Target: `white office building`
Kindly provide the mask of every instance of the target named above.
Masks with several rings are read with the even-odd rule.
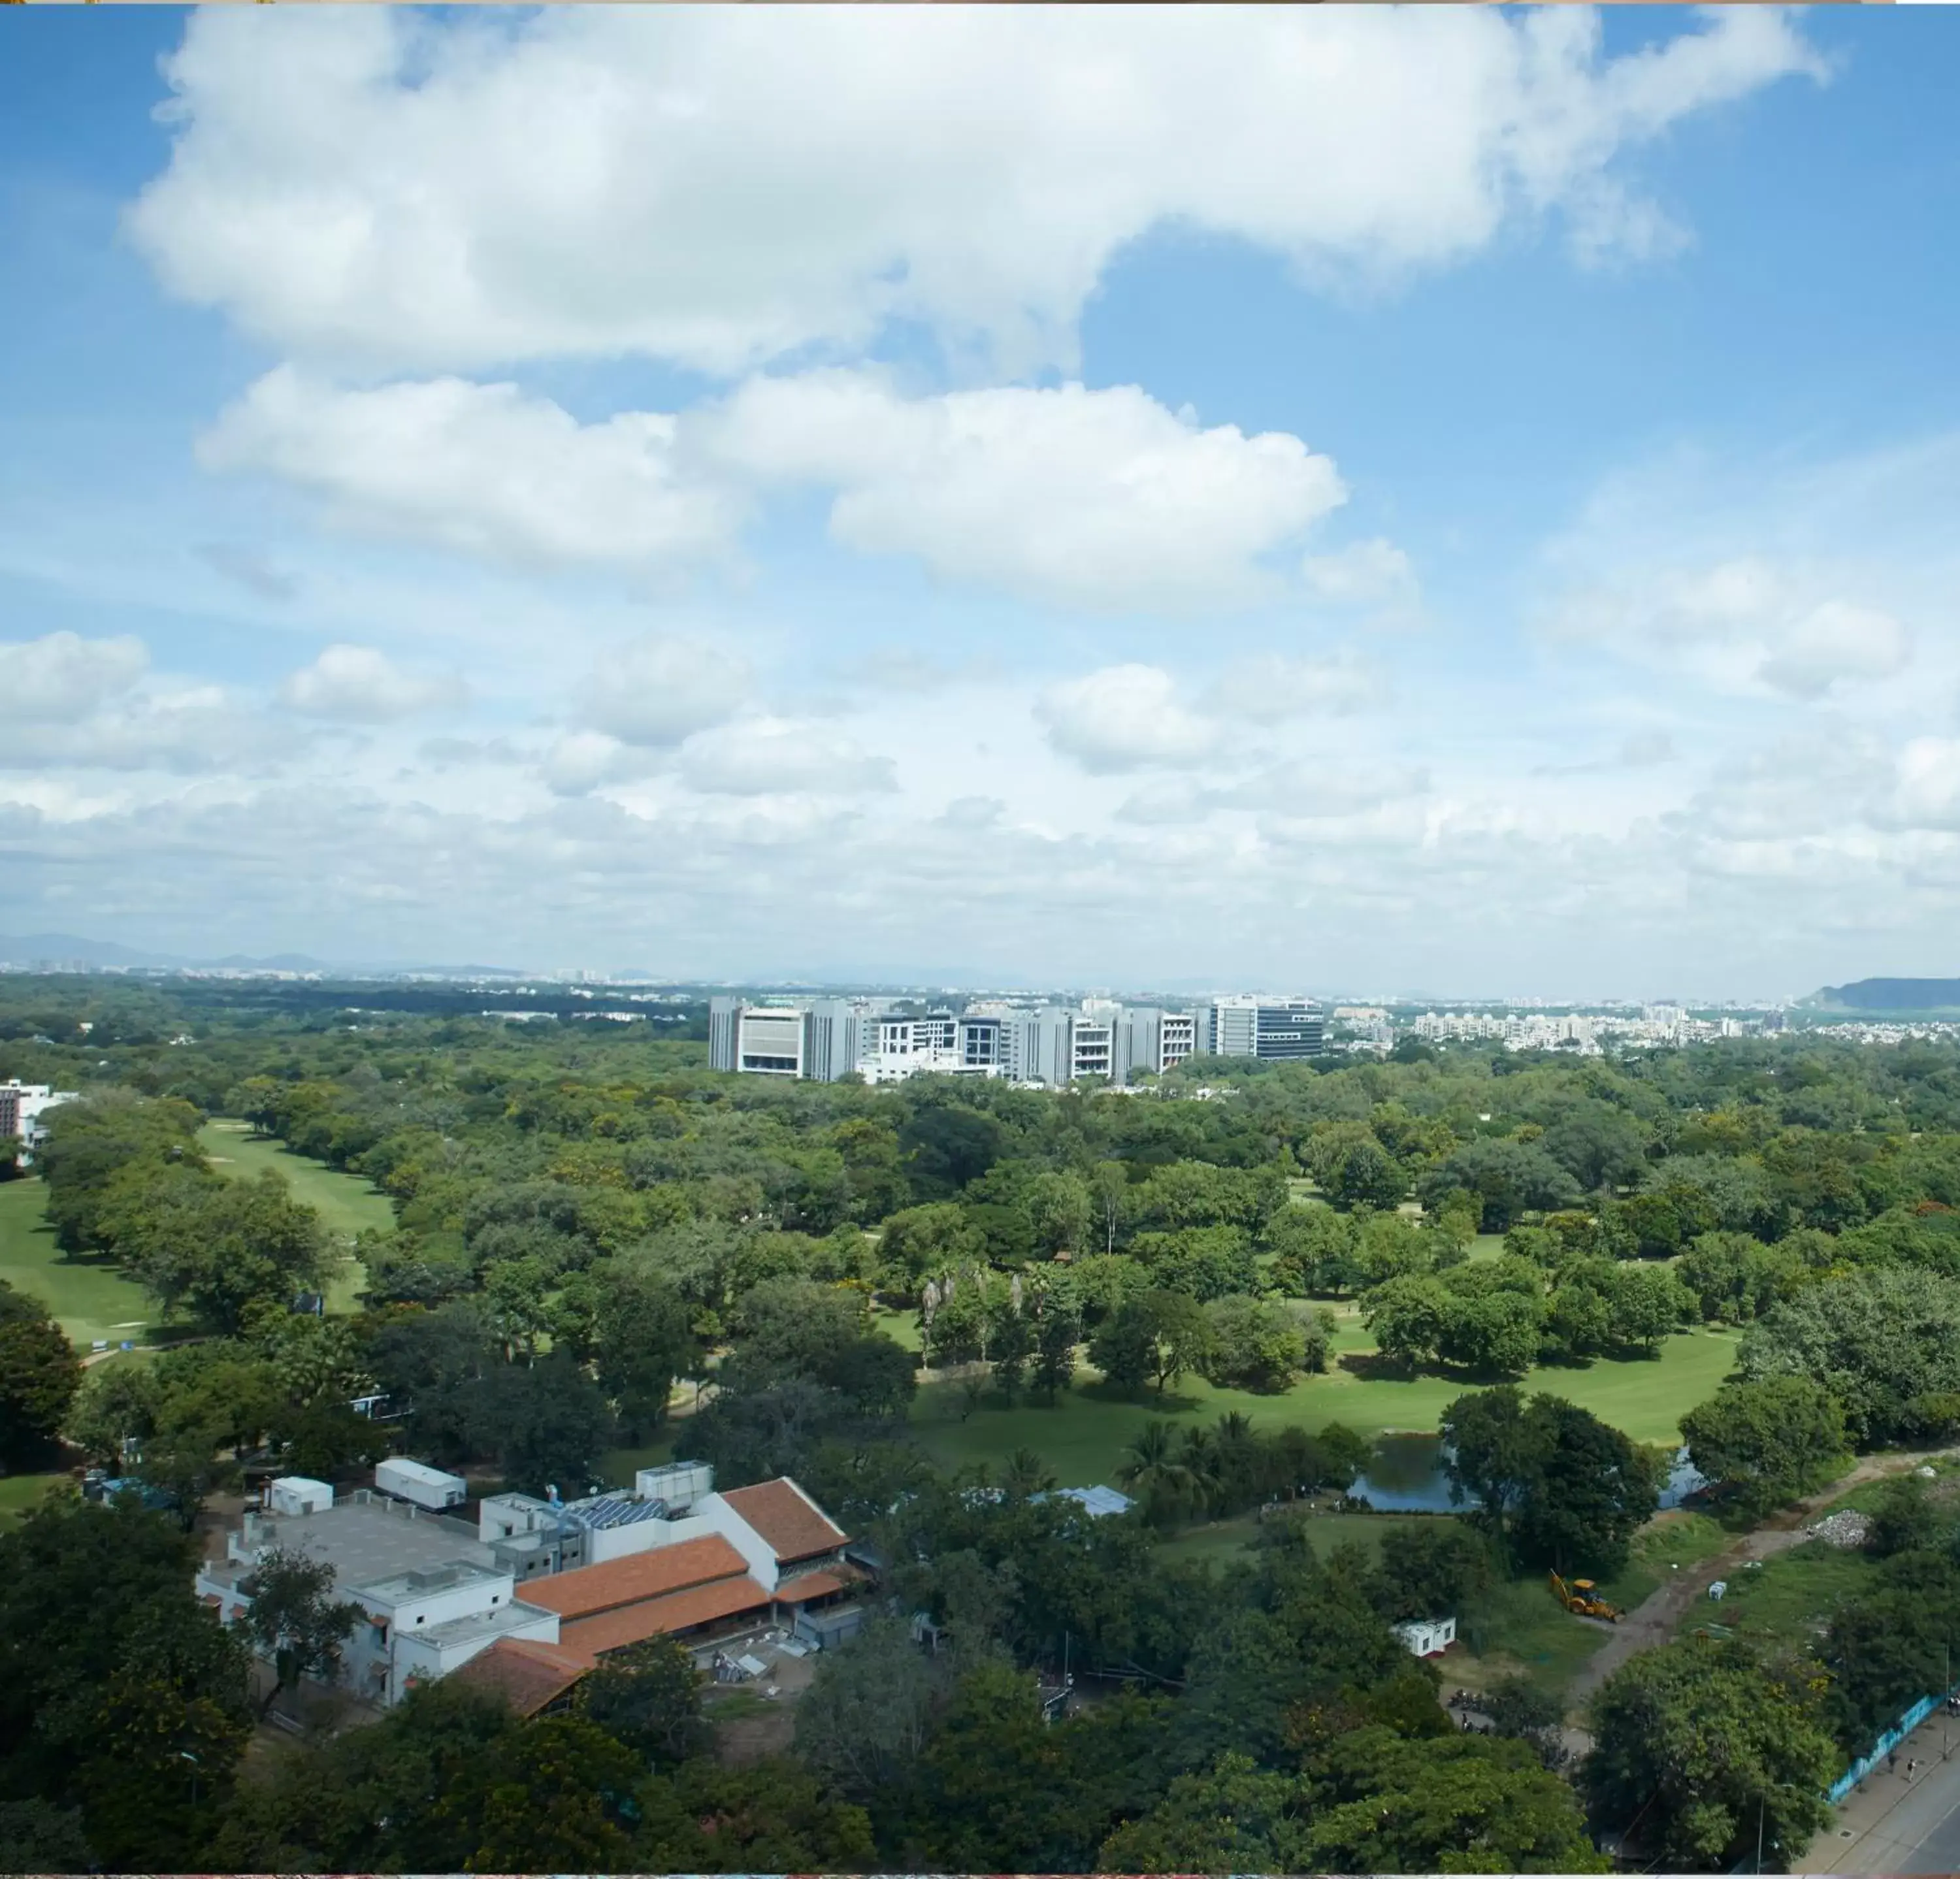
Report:
[[[1198,1054],[1281,1060],[1318,1056],[1324,1048],[1322,1008],[1309,999],[1237,996],[1217,998],[1194,1010],[1128,1006],[1109,999],[1087,999],[1074,1006],[978,1003],[966,1011],[893,1009],[892,1002],[845,999],[756,1000],[720,996],[710,1001],[710,1063],[717,1070],[830,1082],[856,1073],[873,1084],[892,1083],[918,1074],[1001,1076],[1020,1083],[1058,1088],[1091,1079],[1124,1087],[1140,1072],[1161,1074]]]
[[[874,1008],[867,1001],[832,999],[805,1001],[778,1000],[752,1001],[733,997],[716,997],[710,1000],[709,1035],[711,1067],[717,1070],[827,1081],[837,1081],[855,1070],[872,1044],[867,1028],[873,1021]]]
[[[1132,1007],[1124,1013],[1125,1051],[1129,1073],[1147,1071],[1160,1075],[1200,1051],[1201,1019],[1198,1013],[1171,1011],[1154,1007]]]
[[[1316,1001],[1298,997],[1257,997],[1242,994],[1216,998],[1206,1007],[1208,1053],[1219,1057],[1246,1057],[1271,1060],[1290,1060],[1319,1057],[1325,1048],[1322,1010]]]

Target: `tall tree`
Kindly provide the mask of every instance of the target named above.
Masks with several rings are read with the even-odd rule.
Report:
[[[181,1308],[212,1330],[229,1335],[240,1329],[250,1305],[263,1302],[287,1303],[303,1292],[320,1290],[338,1261],[313,1210],[294,1200],[283,1178],[269,1169],[254,1180],[199,1179],[164,1191],[132,1194],[126,1201],[116,1241],[133,1274],[168,1311]]]
[[[1758,1826],[1779,1864],[1794,1861],[1830,1814],[1823,1791],[1839,1769],[1839,1753],[1822,1724],[1816,1682],[1799,1668],[1766,1666],[1745,1644],[1691,1639],[1640,1654],[1611,1676],[1592,1701],[1589,1720],[1595,1746],[1580,1769],[1580,1782],[1596,1825],[1632,1835],[1649,1855],[1680,1871],[1729,1871],[1737,1858],[1753,1854]]]
[[[1501,1544],[1522,1559],[1565,1570],[1579,1567],[1610,1572],[1624,1563],[1633,1533],[1653,1512],[1658,1499],[1661,1471],[1656,1458],[1579,1407],[1546,1393],[1525,1399],[1514,1386],[1505,1385],[1456,1400],[1443,1414],[1444,1464],[1456,1490],[1477,1501],[1475,1517]]]
[[[702,1677],[688,1648],[669,1636],[657,1636],[607,1654],[578,1683],[576,1698],[578,1712],[654,1765],[672,1765],[703,1747],[708,1733],[702,1708]]]
[[[261,1707],[269,1712],[279,1695],[307,1677],[330,1678],[339,1664],[342,1646],[355,1626],[366,1617],[360,1604],[332,1598],[336,1575],[332,1566],[301,1552],[274,1548],[256,1562],[242,1588],[251,1601],[244,1620],[247,1633],[275,1667],[275,1680]]]
[[[0,1281],[0,1464],[14,1467],[30,1467],[45,1459],[75,1398],[83,1377],[80,1360],[64,1331],[38,1302]]]
[[[1313,1821],[1307,1850],[1309,1869],[1359,1873],[1490,1871],[1568,1874],[1610,1871],[1612,1865],[1592,1845],[1570,1788],[1545,1769],[1535,1750],[1522,1742],[1453,1734],[1438,1739],[1406,1740],[1379,1725],[1349,1734],[1316,1767],[1324,1801]]]
[[[1090,1359],[1112,1383],[1134,1390],[1146,1381],[1153,1381],[1160,1394],[1185,1371],[1201,1367],[1207,1346],[1208,1328],[1201,1306],[1189,1294],[1153,1288],[1121,1303],[1091,1337]]]
[[[126,1502],[108,1507],[51,1496],[0,1537],[0,1761],[12,1790],[81,1809],[84,1833],[98,1857],[118,1871],[181,1862],[179,1870],[193,1870],[203,1823],[191,1807],[193,1769],[207,1801],[221,1801],[251,1731],[245,1647],[197,1601],[192,1587],[199,1548],[167,1521]]]
[[[1810,1378],[1785,1375],[1723,1385],[1715,1394],[1682,1416],[1681,1426],[1693,1465],[1745,1512],[1758,1515],[1822,1487],[1845,1466],[1848,1445],[1842,1408],[1824,1385]]]

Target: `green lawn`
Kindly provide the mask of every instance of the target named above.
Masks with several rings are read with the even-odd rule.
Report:
[[[1112,1481],[1118,1458],[1145,1420],[1166,1415],[1182,1426],[1208,1422],[1227,1410],[1241,1410],[1266,1428],[1290,1423],[1314,1429],[1338,1420],[1369,1436],[1387,1431],[1434,1431],[1447,1404],[1472,1385],[1440,1377],[1364,1378],[1338,1366],[1328,1375],[1305,1378],[1285,1394],[1272,1397],[1214,1388],[1195,1378],[1182,1379],[1164,1402],[1148,1392],[1134,1401],[1108,1397],[1087,1371],[1083,1388],[1066,1394],[1056,1409],[1024,1404],[1011,1409],[981,1407],[962,1420],[963,1393],[957,1383],[934,1381],[921,1387],[914,1412],[915,1433],[934,1458],[947,1467],[998,1458],[1023,1445],[1040,1453],[1068,1486]],[[1678,1441],[1679,1417],[1712,1393],[1732,1367],[1736,1342],[1732,1336],[1698,1331],[1669,1339],[1657,1358],[1533,1371],[1525,1385],[1568,1397],[1642,1443]],[[1356,1319],[1344,1316],[1334,1343],[1336,1356],[1367,1349],[1367,1336]]]
[[[1767,1648],[1805,1648],[1812,1645],[1834,1608],[1847,1598],[1863,1589],[1877,1569],[1876,1563],[1858,1549],[1838,1549],[1813,1540],[1755,1566],[1740,1568],[1728,1578],[1726,1594],[1720,1602],[1703,1598],[1684,1620],[1684,1632],[1707,1621],[1731,1627],[1737,1635]]]
[[[345,1247],[363,1229],[391,1232],[395,1222],[393,1204],[387,1196],[362,1178],[342,1172],[294,1153],[275,1139],[255,1136],[243,1121],[222,1119],[208,1123],[199,1132],[199,1143],[219,1172],[253,1176],[269,1168],[285,1178],[295,1199],[317,1210],[326,1229]],[[329,1311],[352,1311],[365,1276],[359,1262],[349,1259],[332,1284],[326,1296]]]
[[[1863,1590],[1879,1564],[1859,1549],[1840,1549],[1813,1540],[1776,1555],[1758,1566],[1741,1567],[1729,1575],[1723,1601],[1701,1601],[1683,1623],[1685,1631],[1704,1622],[1718,1622],[1765,1647],[1796,1648],[1811,1646],[1839,1603]],[[1825,1509],[1806,1516],[1807,1525],[1846,1507],[1870,1512],[1897,1476],[1860,1484],[1834,1499]],[[1954,1474],[1950,1464],[1938,1464],[1949,1486]]]
[[[1554,1599],[1546,1580],[1535,1574],[1492,1588],[1462,1618],[1459,1633],[1462,1643],[1482,1672],[1472,1678],[1480,1688],[1496,1676],[1521,1674],[1549,1693],[1561,1697],[1573,1678],[1612,1635],[1606,1627],[1568,1614]]]
[[[0,1477],[0,1532],[3,1532],[27,1512],[53,1484],[66,1478],[58,1474]]]
[[[661,1440],[635,1447],[622,1447],[604,1452],[598,1464],[598,1478],[609,1484],[632,1490],[636,1470],[662,1465],[675,1459],[675,1439],[672,1435]]]
[[[85,1352],[94,1340],[142,1340],[158,1315],[154,1301],[113,1267],[98,1260],[68,1260],[56,1247],[53,1230],[44,1220],[45,1188],[37,1178],[0,1183],[0,1279],[43,1302],[72,1342]]]

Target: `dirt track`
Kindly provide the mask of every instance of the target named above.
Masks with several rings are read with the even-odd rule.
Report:
[[[1815,1515],[1854,1486],[1955,1453],[1951,1448],[1904,1454],[1889,1453],[1865,1458],[1828,1487],[1771,1516],[1762,1525],[1736,1537],[1717,1554],[1677,1572],[1615,1626],[1589,1620],[1612,1633],[1605,1644],[1582,1668],[1568,1692],[1568,1710],[1577,1712],[1611,1674],[1634,1655],[1671,1640],[1686,1614],[1716,1579],[1729,1578],[1749,1561],[1765,1559],[1805,1541],[1805,1528]]]

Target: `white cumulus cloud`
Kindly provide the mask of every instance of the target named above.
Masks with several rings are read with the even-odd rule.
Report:
[[[294,354],[356,360],[384,370],[453,370],[546,356],[651,354],[728,375],[809,345],[862,346],[894,318],[924,322],[956,348],[978,345],[1013,369],[1072,358],[1077,316],[1115,253],[1157,227],[1177,224],[1249,242],[1318,275],[1386,281],[1473,254],[1517,218],[1564,211],[1583,252],[1643,252],[1666,244],[1666,218],[1640,195],[1627,158],[1683,119],[1823,65],[1782,8],[1723,9],[1638,50],[1609,57],[1590,10],[1247,8],[562,8],[497,23],[387,9],[211,9],[195,14],[167,69],[175,137],[170,164],[132,208],[130,232],[172,293],[228,310],[249,333]]]
[[[728,649],[678,635],[648,635],[602,655],[579,687],[574,703],[581,725],[625,744],[653,748],[676,746],[692,733],[723,721],[742,704],[750,685],[750,673],[746,660]]]
[[[1084,608],[1179,611],[1252,597],[1259,590],[1257,558],[1295,537],[1346,498],[1334,464],[1287,433],[1246,434],[1231,424],[1201,428],[1134,386],[1038,389],[1007,387],[905,399],[867,374],[843,371],[749,381],[706,424],[714,455],[758,478],[815,482],[837,489],[829,523],[833,537],[860,552],[917,555],[940,576],[996,585],[1030,599]]]
[[[1883,609],[1829,593],[1827,574],[1745,555],[1697,568],[1646,570],[1569,593],[1552,610],[1548,623],[1554,636],[1591,643],[1642,663],[1675,667],[1722,691],[1765,692],[1797,700],[1817,700],[1838,688],[1888,679],[1903,672],[1912,658],[1912,638],[1904,624]]]
[[[279,688],[278,700],[289,708],[305,714],[356,723],[377,723],[463,702],[467,689],[460,676],[453,673],[420,673],[406,669],[376,648],[338,643],[326,647],[313,663],[289,675]]]
[[[1211,710],[1221,714],[1262,724],[1278,723],[1293,718],[1321,714],[1341,715],[1363,711],[1386,701],[1387,682],[1379,670],[1350,656],[1300,659],[1274,652],[1244,660],[1228,668],[1213,687],[1208,699]]]
[[[1172,676],[1160,668],[1134,663],[1107,667],[1050,687],[1036,703],[1036,714],[1054,748],[1094,772],[1117,772],[1152,766],[1184,766],[1201,762],[1216,749],[1220,736],[1218,724],[1185,706]]]
[[[371,530],[497,558],[600,565],[685,564],[729,548],[756,491],[810,485],[832,492],[832,536],[860,552],[916,556],[937,574],[1081,608],[1182,611],[1255,599],[1271,584],[1258,564],[1345,499],[1335,466],[1291,434],[1198,427],[1134,388],[997,389],[906,398],[870,374],[838,370],[748,381],[725,402],[678,415],[631,412],[584,425],[549,399],[454,379],[342,389],[282,367],[258,381],[205,434],[199,454],[210,468],[269,472],[320,498],[339,519]]]
[[[143,679],[148,668],[148,654],[142,641],[130,635],[93,640],[62,630],[33,641],[0,642],[0,720],[11,723],[73,723],[87,717],[110,700],[127,694]]]
[[[831,535],[848,547],[876,555],[918,555],[937,575],[982,582],[1058,605],[1176,612],[1247,598],[1259,591],[1255,558],[1302,532],[1348,496],[1332,463],[1286,432],[1249,436],[1232,424],[1199,428],[1133,385],[1093,392],[1077,383],[1047,391],[1004,387],[907,399],[861,372],[818,372],[796,378],[756,378],[708,423],[714,455],[753,475],[833,485]]]
[[[1334,605],[1357,607],[1410,607],[1420,599],[1420,586],[1412,564],[1405,552],[1385,539],[1376,538],[1358,542],[1336,552],[1308,556],[1303,564],[1303,574],[1310,591],[1317,597]]]
[[[705,793],[745,796],[778,794],[851,796],[889,790],[896,787],[891,759],[868,752],[852,738],[820,723],[759,716],[697,733],[681,746],[679,775],[690,788]]]
[[[720,482],[689,474],[675,461],[676,419],[659,413],[624,412],[603,422],[582,425],[551,400],[527,395],[514,386],[446,379],[361,389],[339,387],[283,365],[259,378],[199,440],[199,460],[212,470],[271,473],[318,497],[338,519],[368,530],[502,560],[558,564],[628,564],[689,560],[719,552],[731,543],[740,519],[740,501]]]

